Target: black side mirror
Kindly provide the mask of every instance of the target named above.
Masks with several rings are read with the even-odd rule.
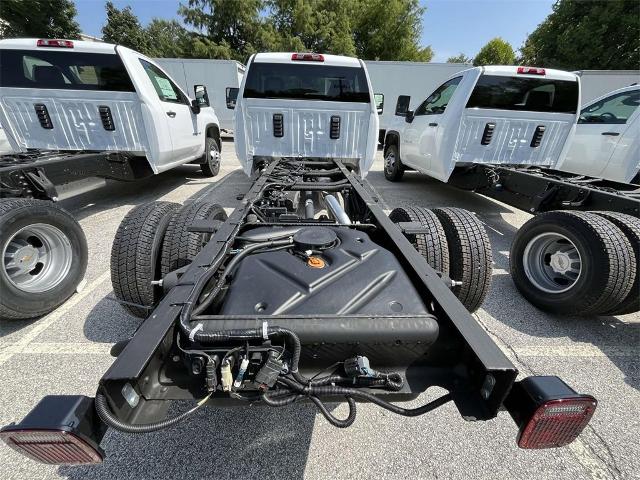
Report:
[[[405,121],[408,123],[412,123],[413,120],[415,116],[415,112],[411,110],[407,110],[406,114],[405,115]]]
[[[227,87],[226,90],[226,105],[228,109],[235,109],[239,88],[235,87]]]
[[[409,108],[410,100],[411,97],[407,95],[400,95],[398,98],[396,105],[395,115],[398,116],[406,116],[406,114]]]
[[[194,85],[194,89],[195,99],[200,107],[206,107],[210,106],[209,98],[206,86],[202,85]]]
[[[191,109],[193,113],[197,115],[198,114],[201,112],[201,108],[199,104],[197,99],[195,99],[191,101]]]

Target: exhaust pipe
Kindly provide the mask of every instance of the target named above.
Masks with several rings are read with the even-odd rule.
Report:
[[[351,225],[351,221],[347,214],[338,201],[335,196],[329,194],[324,196],[324,200],[328,210],[329,210],[338,223],[344,225]]]

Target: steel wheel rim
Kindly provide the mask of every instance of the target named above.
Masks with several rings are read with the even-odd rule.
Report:
[[[538,289],[547,293],[556,294],[563,293],[571,289],[580,278],[582,270],[582,261],[580,253],[574,243],[565,236],[557,233],[548,232],[536,236],[527,243],[523,255],[523,266],[525,274],[531,283]]]
[[[212,147],[209,152],[211,161],[214,165],[215,164],[219,162],[220,154],[218,150],[214,147]]]
[[[70,271],[73,258],[73,250],[69,238],[59,229],[49,224],[37,223],[25,227],[16,232],[4,245],[2,253],[2,268],[10,283],[20,290],[30,293],[40,293],[48,291],[60,284]]]
[[[393,174],[393,172],[395,165],[396,161],[395,154],[392,152],[388,152],[386,157],[385,158],[385,168],[388,174]]]

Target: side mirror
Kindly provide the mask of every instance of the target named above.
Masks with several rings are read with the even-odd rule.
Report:
[[[208,94],[206,86],[202,85],[194,85],[194,91],[195,99],[200,107],[209,107],[210,103]]]
[[[412,123],[412,120],[413,122],[415,116],[415,112],[411,110],[407,110],[406,114],[405,115],[405,121],[408,123]]]
[[[410,100],[411,97],[407,95],[400,95],[398,98],[396,106],[395,115],[398,116],[406,116],[406,114],[409,108]]]
[[[239,88],[235,87],[227,87],[226,90],[226,105],[228,109],[235,109]]]
[[[198,114],[201,112],[201,108],[199,104],[197,99],[193,99],[191,102],[191,109],[193,113],[197,115]]]
[[[374,99],[376,107],[377,113],[378,115],[382,115],[384,108],[384,94],[379,93],[375,93],[377,94],[374,94]]]

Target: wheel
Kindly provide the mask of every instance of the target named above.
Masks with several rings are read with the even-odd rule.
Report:
[[[84,276],[87,266],[88,250],[85,236],[78,222],[67,212],[49,201],[30,199],[1,199],[0,204],[0,250],[2,254],[2,267],[0,271],[0,318],[11,320],[31,318],[46,314],[67,300],[74,292]]]
[[[631,288],[626,272],[630,269],[634,269],[631,245],[620,229],[603,217],[587,212],[552,211],[537,215],[522,226],[515,236],[510,255],[510,269],[514,283],[523,296],[539,308],[556,313],[586,315],[600,314],[612,310],[626,298]]]
[[[387,146],[384,153],[384,174],[386,179],[393,182],[400,181],[404,175],[405,169],[400,160],[400,158],[397,145],[392,144]]]
[[[151,283],[160,279],[160,267],[161,251],[165,234],[172,213],[179,208],[179,204],[167,202],[150,202],[136,207],[127,214],[122,221],[116,233],[111,252],[111,280],[116,297],[123,302],[124,307],[135,316],[142,318],[148,317],[151,308],[160,300],[162,293],[161,288]]]
[[[207,202],[195,202],[182,207],[171,216],[163,246],[161,263],[162,275],[166,274],[191,263],[212,235],[211,233],[189,232],[188,228],[194,221],[207,220],[220,224],[227,218],[226,212],[220,205]]]
[[[408,206],[394,209],[389,215],[390,220],[395,223],[404,222],[416,222],[422,224],[428,231],[427,233],[411,234],[405,234],[406,238],[410,241],[416,250],[424,257],[428,264],[436,270],[447,275],[449,274],[449,251],[445,234],[442,224],[433,212],[425,208]]]
[[[437,208],[432,210],[442,224],[446,236],[450,259],[449,275],[451,279],[462,284],[452,287],[453,292],[469,312],[474,312],[481,306],[488,293],[491,284],[492,264],[492,250],[488,236],[481,222],[469,211],[458,208]]]
[[[635,272],[631,269],[627,270],[627,282],[631,283],[631,288],[626,298],[619,304],[603,314],[612,315],[623,315],[640,311],[640,268],[639,264],[640,260],[640,219],[630,215],[614,212],[592,212],[607,219],[619,228],[625,235],[629,241],[636,261],[632,262]]]
[[[205,148],[204,161],[201,165],[201,169],[204,175],[208,177],[214,177],[219,174],[221,157],[220,152],[220,148],[216,140],[210,137],[206,137],[205,142]]]

